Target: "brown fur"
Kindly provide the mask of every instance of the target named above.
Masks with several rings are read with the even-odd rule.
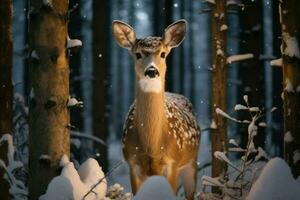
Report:
[[[166,67],[166,62],[165,58],[173,47],[177,47],[183,41],[186,28],[186,22],[182,20],[171,25],[167,28],[163,37],[149,37],[141,39],[136,39],[132,27],[120,21],[114,21],[113,26],[114,36],[121,47],[129,49],[135,58],[136,88],[136,92],[135,101],[130,109],[124,125],[122,142],[124,157],[129,162],[131,183],[133,193],[136,193],[139,188],[148,176],[157,175],[162,175],[166,177],[171,185],[175,193],[177,192],[177,183],[179,174],[183,176],[185,195],[187,199],[193,199],[196,182],[197,163],[196,165],[200,136],[200,130],[197,124],[197,120],[193,111],[191,103],[184,96],[176,94],[168,93],[164,92]],[[153,79],[162,86],[162,90],[149,91],[141,89],[140,81],[146,79],[146,81],[150,80],[145,75],[145,70],[151,65],[158,70],[159,76]],[[166,56],[161,56],[163,52]]]

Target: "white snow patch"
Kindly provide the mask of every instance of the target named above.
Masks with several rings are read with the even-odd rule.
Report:
[[[146,77],[139,80],[139,85],[142,91],[146,92],[147,93],[153,92],[154,93],[160,93],[162,90],[162,83],[160,78],[159,77],[157,78],[152,78]]]
[[[243,98],[247,105],[249,103],[248,100],[248,95],[244,95]]]
[[[288,78],[287,78],[285,82],[286,82],[286,84],[285,91],[290,92],[295,92],[295,91],[292,84]]]
[[[235,111],[244,110],[248,110],[248,107],[245,106],[240,104],[239,104],[235,105],[234,111],[235,109]]]
[[[250,112],[259,112],[261,110],[257,107],[251,107],[249,108]]]
[[[300,59],[300,53],[299,48],[298,41],[296,37],[292,37],[287,33],[285,32],[281,35],[283,35],[283,40],[285,41],[286,47],[283,51],[283,54],[291,57],[296,57]]]
[[[210,126],[211,129],[217,129],[217,125],[214,119],[213,119]]]
[[[255,56],[252,54],[242,54],[238,55],[233,55],[228,57],[227,59],[227,63],[230,64],[234,62],[236,62],[249,59],[253,58]]]
[[[61,159],[59,164],[61,167],[65,167],[70,161],[68,156],[67,155],[63,155]]]
[[[237,142],[236,143],[235,139],[230,139],[229,142],[231,144],[238,147],[239,146]]]
[[[253,185],[246,199],[247,200],[288,200],[286,199],[293,200],[298,200],[300,196],[300,187],[292,175],[289,166],[285,162],[285,161],[280,158],[273,158],[266,164],[257,180]]]
[[[203,0],[208,3],[215,4],[215,0]]]
[[[81,47],[82,46],[82,42],[78,39],[70,39],[68,36],[67,43],[67,48],[70,49],[68,48]]]
[[[216,108],[216,112],[217,114],[222,116],[233,121],[238,123],[242,123],[242,121],[236,119],[230,116],[222,110],[220,108]]]
[[[287,143],[289,143],[293,141],[294,140],[293,136],[292,136],[290,131],[287,131],[284,135],[284,141]]]
[[[238,171],[240,171],[240,169],[239,169],[229,160],[224,152],[216,151],[215,150],[214,155],[215,157],[220,160],[225,162],[230,166],[237,170]]]
[[[257,161],[261,158],[269,159],[268,158],[268,156],[266,152],[260,147],[258,147],[258,153],[255,158],[255,161]]]
[[[98,181],[102,180],[100,184],[95,187],[91,193],[85,197],[85,200],[97,200],[105,197],[106,192],[107,188],[107,183],[102,170],[97,161],[91,158],[86,161],[82,164],[77,172],[72,162],[67,162],[68,158],[64,155],[61,162],[65,165],[62,171],[60,176],[58,176],[52,179],[48,186],[46,193],[40,197],[40,200],[51,200],[55,199],[64,200],[69,199],[78,200],[82,200],[83,198],[88,192]]]
[[[228,29],[228,26],[225,24],[224,24],[220,27],[220,31],[224,31]]]
[[[103,178],[102,182],[93,189],[93,192],[95,192],[97,197],[100,198],[105,196],[107,188],[107,183],[104,177],[105,175],[102,170],[98,163],[95,159],[90,158],[82,164],[78,170],[78,173],[82,181],[90,188],[91,188],[98,183],[97,182]]]
[[[267,127],[267,123],[265,122],[259,122],[258,126],[259,125],[261,127]]]
[[[217,52],[216,51],[217,55],[222,56],[224,55],[224,53],[220,48],[216,50],[218,51]]]
[[[282,58],[278,58],[280,59],[271,60],[270,63],[271,66],[276,66],[281,67],[283,63],[283,62]]]
[[[49,155],[43,154],[41,155],[40,155],[39,159],[42,160],[50,160],[51,158]]]
[[[271,112],[273,112],[277,110],[277,107],[273,107],[271,110]]]
[[[159,176],[151,176],[145,181],[133,199],[134,200],[177,200],[176,196],[175,196],[173,191],[170,185],[166,179],[165,177]]]
[[[73,97],[69,97],[67,105],[68,107],[72,107],[76,106],[81,107],[83,106],[83,101],[79,101],[75,98]]]

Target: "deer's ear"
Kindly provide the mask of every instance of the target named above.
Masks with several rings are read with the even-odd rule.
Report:
[[[163,37],[163,41],[165,45],[171,48],[173,48],[179,46],[183,40],[184,40],[187,27],[187,21],[183,19],[181,20],[179,20],[168,26],[165,30],[164,36]]]
[[[136,35],[134,29],[129,25],[123,22],[116,20],[114,22],[113,20],[112,26],[113,34],[117,42],[121,47],[131,50],[131,49],[135,43],[136,39]]]

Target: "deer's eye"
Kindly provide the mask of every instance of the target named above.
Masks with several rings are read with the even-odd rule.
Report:
[[[138,59],[142,58],[142,55],[140,53],[136,53],[136,58]]]
[[[165,52],[162,52],[160,55],[161,58],[165,58]]]

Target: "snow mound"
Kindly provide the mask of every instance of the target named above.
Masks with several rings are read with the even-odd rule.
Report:
[[[158,199],[165,200],[178,200],[174,194],[174,193],[170,185],[166,179],[165,177],[161,176],[151,176],[153,177],[149,177],[143,184],[136,195],[133,199],[134,200],[160,200]]]
[[[98,198],[103,197],[105,196],[107,189],[107,183],[105,179],[102,178],[104,178],[105,175],[102,170],[98,163],[95,159],[90,158],[82,164],[79,169],[78,172],[81,179],[84,184],[91,188],[98,183],[99,180],[103,179],[102,181],[102,182],[95,187],[93,191],[95,191],[97,195]]]
[[[293,177],[290,169],[286,162],[280,158],[272,158],[266,165],[263,169],[257,181],[253,185],[251,189],[249,194],[246,199],[249,200],[288,200],[286,199],[293,200],[300,200],[300,187],[296,180]]]
[[[104,174],[101,168],[96,160],[90,158],[81,165],[78,171],[75,168],[73,162],[66,162],[66,158],[65,155],[62,159],[62,163],[64,163],[64,167],[62,171],[60,176],[54,177],[48,186],[46,193],[40,197],[40,200],[65,200],[69,199],[76,200],[82,200],[83,198],[89,191],[99,180],[103,179],[102,182],[93,189],[93,192],[89,193],[89,195],[85,197],[85,200],[98,200],[105,197],[107,186],[106,179],[104,178]]]

